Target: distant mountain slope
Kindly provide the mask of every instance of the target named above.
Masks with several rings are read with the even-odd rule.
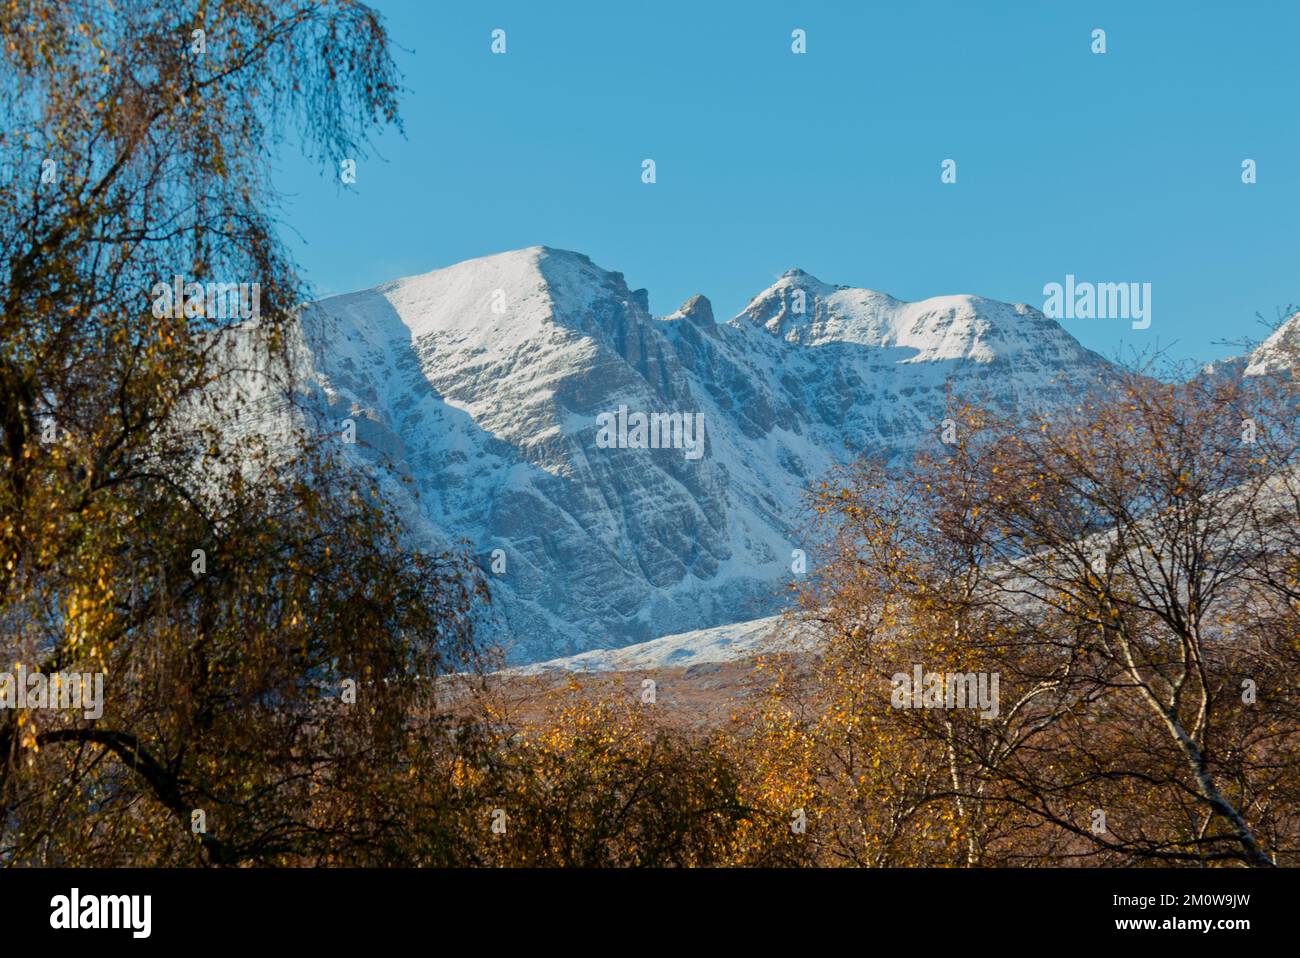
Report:
[[[1261,343],[1248,354],[1230,357],[1208,363],[1201,369],[1200,376],[1211,379],[1230,379],[1274,375],[1291,375],[1300,361],[1300,312],[1296,312],[1284,321]]]
[[[647,294],[576,253],[537,247],[482,258],[313,304],[303,316],[310,368],[331,419],[356,419],[359,455],[410,481],[405,507],[416,535],[436,545],[464,540],[489,572],[512,661],[528,662],[753,619],[776,612],[798,537],[803,490],[830,467],[864,451],[900,462],[937,440],[950,394],[983,399],[1005,410],[1065,402],[1112,373],[1112,367],[1035,309],[968,296],[947,296],[909,304],[869,290],[827,285],[799,270],[790,270],[728,323],[716,324],[708,300],[699,295],[663,319],[651,316]],[[608,448],[598,416],[637,413],[703,415],[704,455],[691,460],[682,448]],[[505,572],[492,572],[493,550],[504,552]]]
[[[539,674],[549,672],[602,672],[652,670],[678,668],[748,659],[765,654],[815,650],[816,644],[811,637],[795,638],[788,631],[782,616],[775,615],[759,619],[667,636],[616,649],[597,649],[564,658],[554,659],[513,669],[510,674]]]

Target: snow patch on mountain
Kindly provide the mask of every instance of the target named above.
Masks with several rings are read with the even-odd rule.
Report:
[[[817,643],[811,635],[792,630],[781,615],[667,636],[619,649],[602,649],[507,670],[512,674],[530,675],[551,672],[601,672],[655,670],[667,668],[683,668],[706,663],[720,663],[765,655],[815,650]]]

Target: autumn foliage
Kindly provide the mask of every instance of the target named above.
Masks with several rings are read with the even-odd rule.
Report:
[[[897,475],[863,460],[817,488],[811,500],[825,539],[824,562],[800,593],[803,618],[825,637],[824,653],[805,677],[781,685],[763,711],[754,764],[789,768],[762,792],[778,803],[809,802],[815,811],[809,833],[819,861],[864,864],[994,865],[1055,863],[1294,864],[1297,856],[1300,716],[1294,679],[1299,649],[1300,493],[1292,380],[1171,385],[1133,374],[1107,395],[1040,417],[1004,421],[976,408],[960,412],[961,439]],[[890,682],[920,665],[937,673],[998,675],[1001,699],[995,717],[967,708],[899,708]]]

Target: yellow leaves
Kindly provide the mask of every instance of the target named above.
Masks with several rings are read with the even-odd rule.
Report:
[[[481,779],[481,774],[462,758],[458,756],[454,759],[451,772],[451,784],[458,789],[464,789],[470,787]]]

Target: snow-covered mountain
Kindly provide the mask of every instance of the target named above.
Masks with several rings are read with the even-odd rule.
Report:
[[[1290,375],[1300,362],[1300,312],[1296,312],[1279,325],[1268,337],[1248,354],[1226,358],[1208,363],[1201,369],[1200,376],[1214,380],[1230,379],[1237,380],[1243,377]]]
[[[303,314],[311,368],[333,420],[356,420],[358,453],[409,483],[398,486],[414,534],[434,545],[466,542],[492,580],[501,639],[515,662],[536,661],[760,618],[778,611],[796,548],[817,559],[800,535],[802,492],[830,467],[865,452],[900,461],[938,439],[951,395],[982,399],[1007,410],[1067,401],[1111,373],[1110,366],[1036,309],[962,295],[905,303],[877,291],[828,285],[800,270],[790,270],[727,323],[716,324],[709,301],[698,295],[664,318],[651,315],[648,295],[578,253],[535,247],[470,261],[317,303]],[[650,421],[648,448],[638,448],[637,414],[680,414],[673,433],[662,417]],[[690,455],[691,425],[703,419],[703,455]]]
[[[1300,358],[1300,312],[1297,312],[1281,325],[1262,343],[1248,355],[1243,375],[1254,376],[1289,374],[1294,371]]]

